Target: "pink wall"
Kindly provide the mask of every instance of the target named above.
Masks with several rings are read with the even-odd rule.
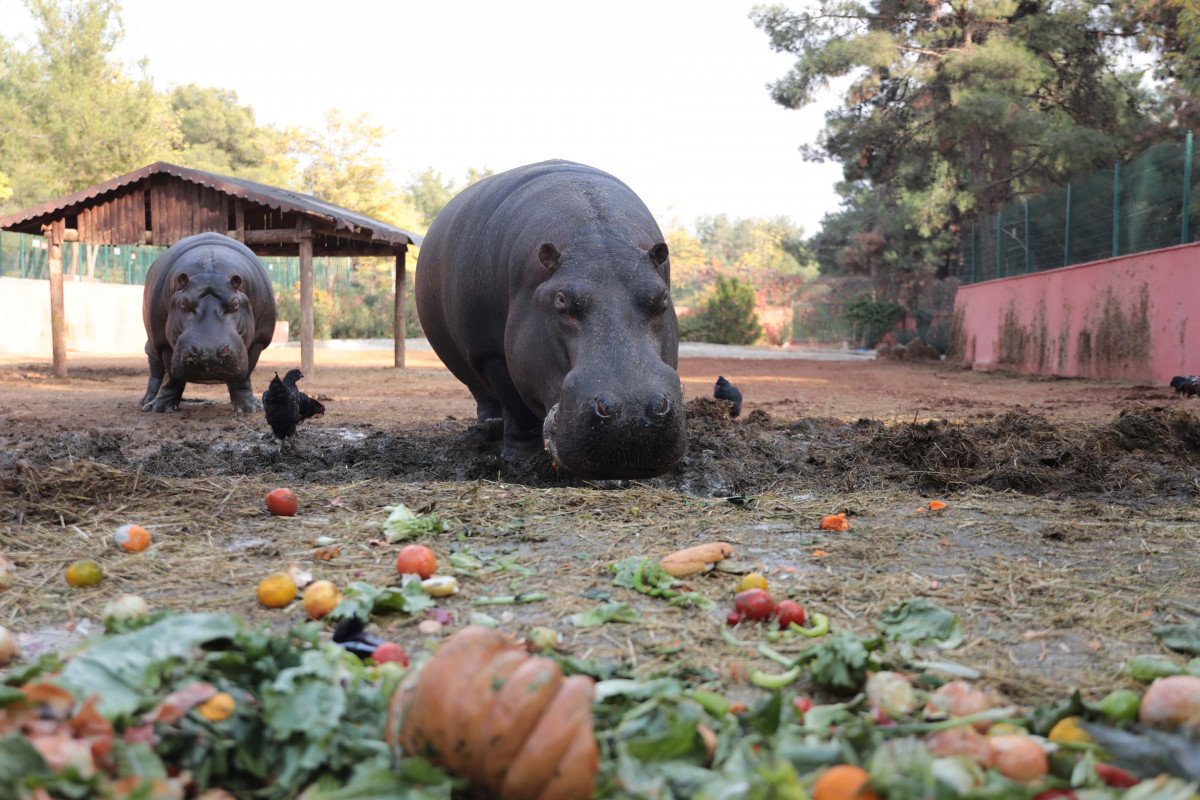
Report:
[[[1200,243],[1185,245],[1026,275],[961,286],[956,295],[952,355],[978,369],[1005,369],[1026,373],[1167,383],[1173,375],[1200,373]]]

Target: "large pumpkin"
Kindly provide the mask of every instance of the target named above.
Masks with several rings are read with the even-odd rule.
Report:
[[[511,638],[488,628],[471,626],[450,637],[424,669],[406,679],[390,701],[386,740],[470,780],[474,795],[502,800],[586,800],[591,797],[599,760],[592,722],[593,680],[585,676],[564,677],[555,660],[529,655]]]

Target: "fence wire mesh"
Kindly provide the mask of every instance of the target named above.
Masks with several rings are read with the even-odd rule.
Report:
[[[1112,169],[1100,170],[1062,187],[1008,206],[986,219],[980,217],[964,234],[961,244],[963,282],[969,283],[1011,276],[1200,241],[1200,155],[1189,132],[1182,141],[1158,143],[1127,163],[1116,163]]]

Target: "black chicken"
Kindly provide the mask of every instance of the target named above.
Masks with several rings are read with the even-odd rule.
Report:
[[[713,394],[715,399],[729,401],[733,404],[730,415],[731,417],[736,418],[740,414],[742,402],[742,395],[739,389],[722,376],[719,376],[716,382]]]
[[[262,397],[263,406],[267,421],[276,437],[282,442],[295,435],[297,424],[303,420],[323,414],[325,410],[323,404],[300,391],[296,386],[296,382],[304,376],[299,369],[288,370],[282,381],[277,372]]]
[[[1174,376],[1170,382],[1170,386],[1174,389],[1177,396],[1181,395],[1186,396],[1195,396],[1200,395],[1200,376],[1192,375],[1187,376]]]

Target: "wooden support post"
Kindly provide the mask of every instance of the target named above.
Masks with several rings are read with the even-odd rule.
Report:
[[[68,373],[66,360],[64,294],[62,266],[62,244],[65,227],[65,220],[59,220],[43,228],[48,247],[48,261],[51,313],[53,376],[66,379]]]
[[[243,200],[238,198],[234,201],[235,221],[235,238],[239,241],[245,243],[246,237]]]
[[[397,251],[395,258],[394,326],[394,367],[400,369],[405,368],[406,306],[406,248]]]
[[[306,377],[311,377],[314,370],[313,263],[313,239],[311,227],[305,226],[299,232],[300,299],[301,305],[300,333],[301,353],[301,369]]]

